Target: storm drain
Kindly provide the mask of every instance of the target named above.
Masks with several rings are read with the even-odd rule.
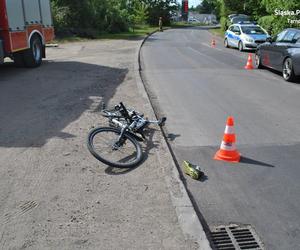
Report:
[[[240,226],[238,225],[230,225],[228,226],[222,226],[214,227],[211,231],[211,235],[212,241],[216,250],[264,250],[263,244],[261,242],[259,238],[251,226],[247,225]]]

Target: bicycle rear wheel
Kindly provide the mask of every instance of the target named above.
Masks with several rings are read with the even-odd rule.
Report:
[[[140,144],[131,136],[127,133],[124,134],[123,141],[122,143],[117,143],[119,137],[121,132],[120,129],[109,127],[103,127],[94,129],[89,133],[87,145],[89,150],[94,157],[100,161],[106,164],[114,167],[125,168],[133,167],[137,165],[142,159],[142,152]]]

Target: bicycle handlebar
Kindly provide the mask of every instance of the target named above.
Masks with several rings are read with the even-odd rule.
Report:
[[[113,119],[112,120],[112,122],[117,123],[118,126],[123,127],[125,126],[121,122],[120,124],[118,118],[122,118],[126,120],[127,125],[130,129],[134,129],[142,131],[144,127],[148,125],[149,124],[155,124],[163,127],[166,121],[166,117],[162,117],[161,119],[152,121],[144,118],[144,115],[138,113],[134,110],[127,110],[127,109],[123,103],[124,102],[120,102],[119,105],[116,105],[115,108],[116,111],[120,112],[121,116],[111,113],[108,111],[103,111],[107,114],[103,116]]]

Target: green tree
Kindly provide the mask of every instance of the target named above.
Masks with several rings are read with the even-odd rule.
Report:
[[[257,16],[262,16],[266,14],[267,14],[265,7],[261,0],[220,0],[218,1],[221,8],[221,16],[226,17],[227,15],[236,13],[237,14],[245,14],[256,17]]]
[[[169,24],[172,10],[177,9],[177,5],[176,0],[50,0],[53,7],[53,15],[56,31],[69,32],[82,36],[92,36],[100,32],[117,32],[128,31],[130,24],[141,24],[146,22],[150,24],[157,25],[159,16],[163,17],[164,24]]]
[[[138,0],[133,0],[131,3],[130,7],[130,11],[131,15],[130,16],[130,20],[133,28],[133,30],[135,26],[139,24],[145,24],[147,20],[148,16],[148,7],[145,3]]]
[[[268,18],[264,17],[259,18],[259,23],[266,28],[270,30],[272,34],[274,34],[278,33],[284,29],[290,27],[297,27],[297,25],[292,23],[290,23],[288,19],[294,19],[289,16],[283,16],[274,14],[276,10],[287,11],[295,11],[300,8],[300,4],[299,0],[287,0],[289,1],[281,0],[262,0],[262,4],[265,8],[269,16]]]
[[[204,14],[210,14],[215,12],[217,4],[217,1],[215,0],[203,0],[201,4],[196,7],[196,9],[199,13]]]
[[[108,32],[119,32],[128,30],[129,18],[129,14],[127,6],[127,0],[84,0],[86,1],[78,0],[51,0],[52,4],[54,7],[54,21],[59,30],[62,27],[68,27],[69,30],[78,35],[87,36],[92,33],[98,33],[103,31]]]
[[[236,13],[243,13],[252,16],[253,19],[258,21],[262,26],[270,32],[274,34],[279,32],[284,29],[290,27],[297,27],[297,25],[290,22],[288,19],[292,19],[291,17],[287,16],[276,15],[275,12],[277,10],[288,10],[290,11],[300,9],[300,0],[218,0],[220,7],[221,24],[226,24],[226,18],[229,14]]]
[[[52,2],[51,5],[52,9],[52,13],[54,25],[56,28],[56,29],[60,30],[64,29],[68,27],[67,18],[70,14],[70,9],[67,7],[62,7],[58,6],[55,2]]]
[[[177,5],[178,5],[176,0],[140,0],[143,2],[148,6],[148,13],[149,13],[148,17],[147,22],[152,25],[158,25],[158,22],[160,16],[161,18],[162,16],[164,25],[169,25],[172,11],[177,10]]]
[[[261,0],[246,0],[248,1],[244,1],[244,13],[248,15],[253,17],[255,19],[259,18],[259,17],[267,15],[267,11],[265,6],[262,2]]]
[[[108,32],[112,33],[116,33],[124,31],[127,31],[129,26],[129,21],[130,21],[128,9],[126,7],[126,0],[110,0],[108,1],[105,19],[108,25],[106,29]]]

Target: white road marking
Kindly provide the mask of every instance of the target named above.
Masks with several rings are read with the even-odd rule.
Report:
[[[188,47],[188,49],[192,50],[197,53],[205,57],[211,59],[209,60],[214,60],[215,62],[225,64],[223,63],[222,62],[218,60],[213,57],[207,55],[191,47]]]

